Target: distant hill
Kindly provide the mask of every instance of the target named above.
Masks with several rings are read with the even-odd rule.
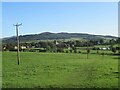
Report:
[[[110,36],[96,35],[89,34],[79,33],[63,33],[65,32],[58,33],[44,32],[43,33],[37,34],[26,35],[22,35],[18,36],[20,37],[20,42],[27,42],[31,41],[46,40],[54,40],[65,39],[69,40],[73,39],[77,40],[75,39],[82,40],[92,40],[107,39],[114,39],[118,38],[114,36]],[[15,43],[16,41],[16,37],[6,37],[8,38],[4,38],[2,39],[3,43]]]

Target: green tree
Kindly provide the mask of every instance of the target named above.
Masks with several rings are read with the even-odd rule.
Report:
[[[104,40],[102,39],[101,38],[99,42],[101,43],[99,44],[104,44]]]
[[[116,48],[115,47],[111,47],[113,48],[111,49],[114,54],[116,53]]]

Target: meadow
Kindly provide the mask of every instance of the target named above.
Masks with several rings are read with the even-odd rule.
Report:
[[[16,58],[17,53],[15,52],[2,52],[2,78],[2,87],[5,88],[117,88],[118,86],[118,56],[108,55],[104,55],[104,58],[102,55],[98,54],[89,54],[89,58],[87,60],[86,55],[87,54],[75,53],[49,53],[29,52],[21,52],[20,54],[21,58],[20,65],[17,65],[17,56]]]

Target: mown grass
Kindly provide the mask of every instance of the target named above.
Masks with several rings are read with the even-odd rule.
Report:
[[[72,53],[52,53],[26,52],[22,52],[20,53],[21,57],[21,60],[20,65],[17,65],[17,63],[16,52],[3,52],[2,69],[3,67],[3,83],[2,81],[3,88],[52,88],[78,88],[117,88],[118,86],[118,61],[117,56],[109,56],[105,55],[104,57],[101,55],[95,54],[91,54],[89,55],[89,59],[86,58],[86,54]]]

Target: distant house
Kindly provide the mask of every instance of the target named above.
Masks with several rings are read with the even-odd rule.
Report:
[[[26,49],[26,46],[21,46],[21,49]],[[17,46],[15,46],[14,49],[17,49]]]
[[[100,50],[110,50],[110,48],[109,48],[103,47],[105,48],[100,48]]]
[[[71,49],[70,45],[68,43],[67,45],[68,49]]]
[[[4,45],[3,48],[3,50],[6,50],[6,45]]]
[[[3,47],[3,50],[7,50],[5,49],[7,48],[5,44]]]
[[[6,46],[4,46],[3,49],[6,50]]]
[[[30,46],[26,46],[26,48],[30,48]]]
[[[107,48],[102,48],[102,50],[107,50]]]
[[[72,48],[73,47],[76,45],[72,44]]]
[[[21,46],[21,49],[26,49],[26,46]]]
[[[17,49],[17,46],[15,46],[14,49]]]
[[[106,48],[109,50],[110,50],[110,48]]]
[[[59,44],[56,40],[55,43],[57,46]]]

